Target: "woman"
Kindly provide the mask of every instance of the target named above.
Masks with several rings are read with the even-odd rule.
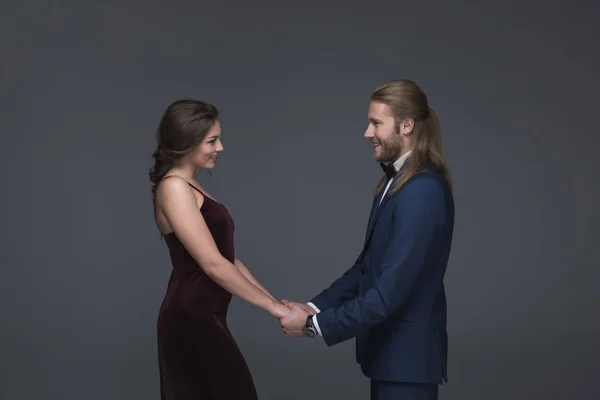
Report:
[[[232,294],[269,312],[274,317],[281,318],[289,312],[288,308],[276,300],[252,275],[241,261],[235,257],[233,238],[234,223],[226,208],[206,192],[194,179],[196,169],[212,169],[223,147],[220,140],[220,127],[217,108],[202,101],[180,100],[170,105],[161,119],[158,130],[158,145],[154,155],[155,163],[150,173],[155,205],[155,221],[168,246],[173,268],[167,291],[160,310],[157,323],[161,396],[162,400],[194,399],[249,400],[258,398],[249,369],[227,326],[226,318]]]

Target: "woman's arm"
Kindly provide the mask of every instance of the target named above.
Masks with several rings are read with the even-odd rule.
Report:
[[[249,270],[242,261],[237,258],[235,260],[234,266],[252,283],[258,288],[261,290],[272,299],[277,302],[277,299],[271,295],[269,291],[261,285],[258,281]]]
[[[208,228],[204,219],[198,208],[196,198],[188,184],[184,179],[177,177],[168,177],[158,187],[156,193],[157,202],[166,216],[177,237],[207,275],[223,288],[232,294],[252,304],[265,310],[275,317],[280,318],[286,315],[290,311],[287,307],[272,298],[252,283],[230,262],[221,255]]]

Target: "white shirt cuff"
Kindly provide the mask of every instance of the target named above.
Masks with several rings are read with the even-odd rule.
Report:
[[[320,309],[314,304],[312,302],[308,302],[307,305],[314,309],[317,313],[320,313]]]
[[[319,335],[319,336],[323,336],[322,335],[317,319],[317,315],[313,315],[312,319],[313,321],[313,323]]]
[[[313,323],[319,335],[322,336],[322,335],[317,319],[317,315],[314,315],[312,318]],[[318,313],[316,314],[320,313],[320,311],[318,307],[311,302],[306,303]]]

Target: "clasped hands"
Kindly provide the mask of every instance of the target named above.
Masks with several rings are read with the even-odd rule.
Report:
[[[281,300],[281,303],[277,303],[277,311],[276,316],[281,326],[283,333],[289,336],[298,336],[296,337],[304,336],[303,329],[306,323],[308,316],[316,314],[315,310],[306,304],[288,301],[289,300]]]

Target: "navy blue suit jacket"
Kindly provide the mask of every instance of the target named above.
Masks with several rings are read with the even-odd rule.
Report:
[[[367,229],[364,252],[357,262],[328,288],[311,300],[320,310],[317,321],[326,344],[331,346],[355,337],[357,360],[366,376],[378,380],[402,382],[441,383],[447,380],[447,366],[446,299],[443,281],[449,256],[454,227],[454,202],[450,187],[441,174],[424,172],[413,177],[394,195],[387,194],[379,206],[380,195],[374,199]]]

